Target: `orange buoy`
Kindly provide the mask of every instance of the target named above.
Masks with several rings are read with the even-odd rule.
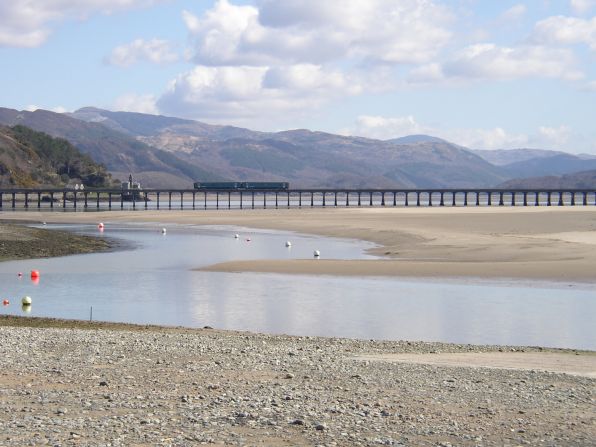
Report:
[[[38,270],[31,270],[31,273],[30,274],[32,279],[37,278],[41,277],[40,276],[40,274]]]
[[[10,304],[10,301],[8,299],[4,299],[2,303],[4,306],[5,304],[5,306]]]

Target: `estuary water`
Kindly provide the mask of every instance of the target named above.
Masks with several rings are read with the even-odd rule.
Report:
[[[112,252],[0,263],[0,300],[9,299],[10,305],[0,307],[0,313],[8,314],[196,327],[210,326],[215,328],[284,334],[334,336],[371,339],[442,341],[459,343],[533,345],[596,350],[596,285],[541,282],[376,278],[201,272],[192,269],[223,261],[245,259],[311,259],[316,248],[323,258],[346,259],[374,258],[364,252],[373,245],[364,242],[243,228],[168,225],[166,234],[162,235],[162,226],[154,224],[108,225],[102,235],[120,241],[121,249]],[[88,234],[98,234],[97,227],[86,225],[48,225],[57,228]],[[20,299],[27,294],[34,303],[28,308],[21,308]],[[28,275],[33,268],[41,272],[40,282],[33,282]],[[291,241],[292,247],[285,247],[285,241]]]

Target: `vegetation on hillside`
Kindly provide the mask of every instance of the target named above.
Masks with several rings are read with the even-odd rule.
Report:
[[[0,185],[20,187],[51,186],[62,186],[72,183],[81,183],[88,187],[103,187],[112,185],[111,176],[103,165],[95,162],[91,157],[82,153],[65,139],[54,138],[42,132],[38,132],[21,125],[10,127],[0,127]]]

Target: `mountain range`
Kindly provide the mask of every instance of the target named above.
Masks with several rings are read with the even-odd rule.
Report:
[[[380,140],[299,129],[277,132],[260,132],[232,126],[213,125],[185,119],[128,112],[114,112],[87,106],[67,115],[41,110],[31,112],[0,108],[0,124],[12,126],[20,124],[56,137],[65,138],[96,161],[104,164],[115,178],[127,178],[130,172],[147,187],[190,188],[193,181],[233,180],[244,181],[288,181],[294,187],[387,187],[469,188],[494,186],[515,178],[550,175],[561,175],[581,170],[596,168],[596,158],[586,158],[560,152],[522,149],[515,151],[474,151],[439,138],[425,135],[415,135],[389,140]]]

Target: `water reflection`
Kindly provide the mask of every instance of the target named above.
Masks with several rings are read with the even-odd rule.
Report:
[[[292,276],[286,275],[214,273],[191,271],[192,268],[232,259],[265,259],[312,258],[313,249],[320,249],[326,258],[366,258],[363,252],[369,245],[347,240],[332,240],[285,233],[232,228],[219,229],[202,227],[168,226],[166,236],[161,234],[161,225],[139,225],[135,226],[107,226],[104,235],[121,238],[137,248],[133,250],[61,258],[0,263],[0,295],[16,302],[16,296],[31,295],[36,303],[28,309],[30,315],[82,319],[88,319],[92,306],[94,319],[99,320],[201,327],[207,325],[219,328],[279,333],[385,339],[398,339],[476,343],[534,345],[596,349],[596,330],[591,321],[596,312],[595,291],[593,287],[562,287],[551,284],[529,286],[520,284],[435,282],[396,279]],[[38,284],[18,279],[16,272],[38,269],[44,280]],[[2,312],[20,314],[27,311],[14,305],[2,307]],[[77,232],[98,231],[87,227],[76,227]],[[284,245],[287,240],[292,240],[291,251]]]

